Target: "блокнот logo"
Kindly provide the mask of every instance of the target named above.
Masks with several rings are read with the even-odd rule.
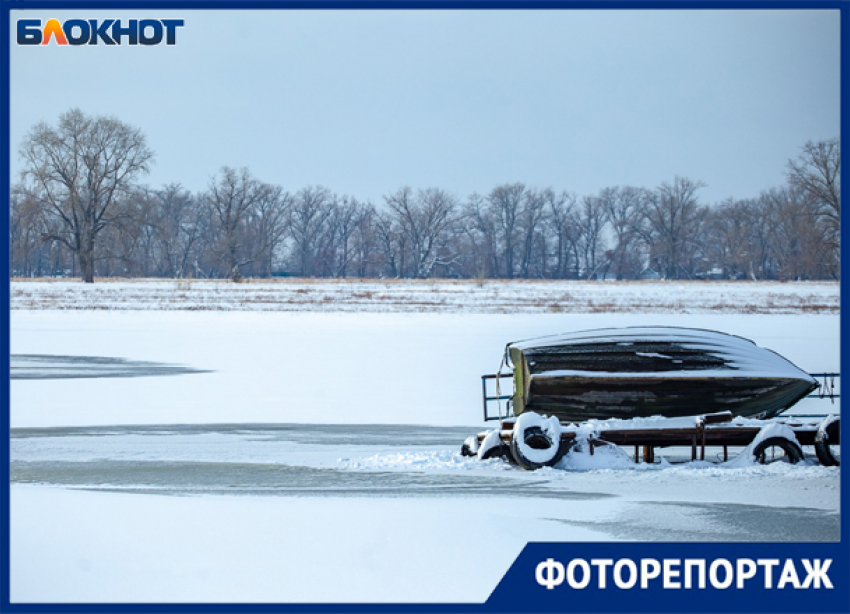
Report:
[[[165,41],[166,45],[176,45],[176,30],[184,25],[184,19],[129,19],[124,26],[119,19],[96,20],[70,19],[62,23],[55,19],[48,19],[43,26],[41,19],[18,19],[17,24],[17,45],[48,45],[52,40],[59,45],[96,45],[100,43],[108,45],[122,45],[125,41],[130,45],[157,45]]]

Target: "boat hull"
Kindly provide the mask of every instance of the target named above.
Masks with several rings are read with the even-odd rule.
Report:
[[[814,379],[781,356],[742,338],[713,331],[658,327],[650,328],[602,329],[509,344],[507,350],[509,362],[514,368],[515,391],[512,401],[514,414],[532,411],[554,416],[566,421],[657,416],[677,417],[729,411],[736,416],[767,418],[775,416],[794,404],[817,386]]]

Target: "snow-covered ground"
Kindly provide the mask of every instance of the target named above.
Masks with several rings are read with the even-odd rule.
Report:
[[[174,280],[109,280],[87,285],[76,281],[16,281],[11,284],[11,305],[13,309],[47,309],[261,311],[455,313],[784,313],[839,313],[839,288],[836,282],[783,283],[775,282],[689,282],[685,281],[599,282],[536,280],[366,280],[306,279],[252,280],[237,284],[224,281]]]
[[[526,541],[549,540],[833,541],[838,538],[839,470],[816,465],[726,466],[705,463],[632,465],[612,451],[531,473],[497,461],[468,460],[456,454],[464,437],[482,429],[479,375],[496,370],[506,342],[556,333],[609,326],[653,325],[701,327],[741,335],[776,351],[807,371],[839,371],[838,289],[832,284],[684,284],[685,291],[672,284],[588,284],[597,304],[606,288],[619,288],[611,310],[573,309],[558,313],[532,305],[494,308],[458,298],[460,307],[411,309],[412,301],[394,309],[383,304],[300,307],[295,311],[227,307],[194,309],[198,297],[166,302],[154,289],[175,293],[175,282],[86,285],[14,283],[11,340],[13,362],[27,378],[11,380],[12,468],[12,602],[101,601],[250,601],[481,602],[488,596]],[[148,288],[123,307],[96,293]],[[830,413],[839,406],[811,399],[795,407],[795,412]],[[755,305],[751,308],[712,309],[722,289],[724,304]],[[499,294],[522,296],[523,282],[502,287]],[[427,282],[434,286],[455,287],[455,282]],[[65,298],[55,298],[53,288],[64,288]]]

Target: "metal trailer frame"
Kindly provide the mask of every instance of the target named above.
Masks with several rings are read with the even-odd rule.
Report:
[[[590,454],[594,455],[594,448],[603,445],[634,446],[634,462],[654,463],[656,447],[690,447],[692,461],[705,459],[706,446],[721,446],[723,453],[723,462],[729,461],[729,446],[745,447],[753,442],[764,425],[732,424],[733,413],[727,411],[694,417],[694,427],[664,427],[629,429],[602,429],[586,440]],[[484,421],[500,420],[499,437],[506,450],[510,450],[516,418],[513,414],[511,404],[512,395],[500,394],[498,383],[496,395],[488,394],[487,384],[488,380],[514,379],[512,373],[482,375],[482,390]],[[765,422],[764,426],[778,420],[792,430],[800,446],[815,446],[820,460],[822,451],[817,446],[840,445],[840,429],[835,429],[827,442],[817,423],[804,423],[800,419],[827,419],[832,414],[790,415],[786,414]],[[818,382],[818,390],[804,398],[829,399],[833,405],[840,394],[835,392],[835,380],[841,376],[837,373],[810,373]],[[565,450],[577,444],[577,432],[565,429],[561,434],[560,447]],[[495,416],[489,414],[491,403],[498,403],[498,410]],[[478,444],[482,442],[489,432],[477,434]],[[507,402],[502,413],[502,401]],[[837,464],[836,459],[832,458],[832,464]]]
[[[707,446],[720,446],[723,450],[723,462],[729,460],[728,447],[733,446],[745,447],[751,443],[762,429],[762,426],[731,425],[732,415],[729,411],[697,417],[693,427],[669,427],[630,429],[613,429],[601,430],[587,440],[589,454],[593,455],[595,447],[613,444],[619,446],[635,446],[635,462],[653,463],[655,459],[654,448],[659,447],[691,447],[691,460],[705,460],[705,451]],[[792,429],[800,446],[815,446],[818,430],[818,424],[804,424],[797,421],[788,420],[783,422]],[[510,446],[515,422],[513,418],[501,421],[500,439],[504,445]],[[577,435],[574,431],[561,432],[561,443],[571,447],[576,443]],[[480,433],[477,437],[480,443],[487,433]],[[840,444],[840,439],[836,438],[829,443]]]

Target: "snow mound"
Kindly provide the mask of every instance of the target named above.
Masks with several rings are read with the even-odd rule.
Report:
[[[777,437],[787,439],[795,443],[800,446],[793,429],[781,422],[772,422],[761,429],[757,435],[749,445],[737,456],[724,465],[731,467],[745,467],[758,464],[754,454],[755,448],[763,441],[770,438]],[[786,463],[775,463],[781,465]]]
[[[425,451],[421,452],[376,454],[372,456],[360,459],[341,459],[337,462],[340,469],[358,471],[430,471],[461,470],[472,471],[484,468],[511,469],[510,465],[497,458],[481,461],[474,457],[464,457],[455,452],[445,451]]]
[[[481,443],[477,453],[479,459],[483,459],[486,453],[492,449],[497,447],[502,444],[500,436],[500,429],[495,429],[488,432]]]
[[[610,445],[595,446],[593,455],[589,454],[589,447],[582,441],[556,465],[557,469],[572,471],[613,470],[642,470],[653,466],[645,464],[635,464],[631,458],[618,446]]]

